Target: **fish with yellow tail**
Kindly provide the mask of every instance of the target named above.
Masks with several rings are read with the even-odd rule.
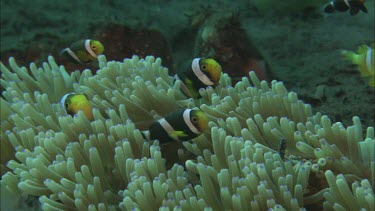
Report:
[[[215,60],[211,58],[194,58],[191,64],[191,67],[179,70],[178,70],[176,75],[174,79],[182,81],[180,89],[186,96],[196,98],[200,98],[199,90],[202,88],[205,88],[209,86],[214,87],[218,85],[222,73],[222,69],[219,63]]]
[[[70,93],[68,93],[61,98],[60,102],[63,106],[68,114],[73,116],[78,113],[79,110],[81,110],[87,118],[88,120],[92,121],[93,119],[92,106],[89,101],[86,95],[82,94]]]
[[[332,0],[324,7],[324,11],[327,13],[332,13],[336,10],[342,12],[349,10],[351,15],[355,15],[360,11],[367,13],[368,11],[364,4],[365,0]]]
[[[65,56],[73,62],[76,63],[89,63],[95,60],[96,60],[97,56],[103,53],[104,51],[104,47],[101,42],[97,40],[87,39],[86,40],[82,40],[75,42],[68,47],[64,49],[60,52],[60,55],[64,55]]]
[[[359,46],[357,54],[356,52],[355,52],[344,50],[341,53],[344,55],[346,59],[351,61],[353,64],[357,65],[359,70],[362,77],[369,78],[369,86],[374,87],[375,87],[375,55],[374,51],[375,47],[375,42],[370,45],[372,46],[363,45]]]
[[[176,141],[186,141],[197,137],[205,131],[208,127],[208,119],[204,112],[198,109],[183,109],[169,113],[165,117],[158,120],[153,123],[150,127],[148,131],[143,131],[142,133],[144,137],[148,140],[159,140],[160,144],[164,144]]]

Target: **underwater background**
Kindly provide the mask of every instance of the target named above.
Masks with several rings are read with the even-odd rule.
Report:
[[[345,124],[351,121],[352,116],[359,116],[365,126],[374,125],[374,88],[368,87],[366,79],[361,78],[357,68],[348,61],[344,61],[339,52],[344,49],[355,51],[359,45],[368,44],[374,41],[374,1],[367,1],[368,14],[362,12],[352,17],[348,12],[325,14],[322,9],[327,1],[315,1],[314,5],[298,5],[297,1],[288,1],[284,4],[275,1],[261,10],[257,9],[256,3],[261,1],[147,1],[73,1],[55,2],[39,0],[31,1],[9,1],[1,0],[1,61],[6,62],[11,55],[21,64],[44,61],[48,55],[58,56],[61,49],[78,40],[89,38],[101,40],[106,48],[107,60],[120,60],[130,57],[134,54],[142,56],[151,55],[162,58],[163,65],[169,68],[172,75],[181,64],[197,55],[202,56],[208,55],[200,42],[202,38],[202,28],[209,26],[219,28],[226,25],[225,29],[219,29],[230,33],[224,38],[220,38],[219,45],[231,46],[236,45],[246,49],[250,58],[262,57],[269,65],[269,74],[268,81],[275,79],[283,81],[289,90],[296,91],[305,103],[311,103],[314,109],[330,116],[335,121],[340,121]],[[245,64],[235,70],[222,68],[224,72],[234,71],[238,75],[245,76],[252,66]],[[237,25],[230,22],[234,15],[246,34],[241,36]],[[246,58],[227,59],[232,63],[246,63]],[[92,66],[82,65],[65,68],[71,70],[88,68]],[[65,61],[62,65],[70,65]]]
[[[20,0],[0,0],[1,17],[0,42],[1,61],[7,66],[9,56],[14,57],[20,67],[34,61],[38,66],[50,55],[54,56],[57,64],[64,65],[67,71],[90,69],[94,70],[98,69],[97,64],[74,64],[59,56],[59,52],[73,42],[88,38],[100,40],[105,47],[105,54],[108,61],[130,58],[135,54],[141,58],[150,55],[162,58],[162,65],[168,68],[170,75],[174,75],[178,69],[193,58],[211,56],[220,61],[224,72],[236,79],[247,76],[249,70],[255,70],[260,79],[283,81],[286,88],[297,93],[301,100],[312,105],[313,111],[328,115],[333,122],[341,122],[346,126],[351,124],[353,115],[360,117],[364,129],[374,125],[375,113],[375,94],[374,87],[370,87],[367,80],[361,76],[356,66],[345,60],[340,53],[343,49],[354,51],[361,45],[374,42],[375,33],[374,0],[365,1],[368,13],[361,12],[353,16],[346,12],[324,13],[323,8],[327,1],[315,1],[311,4],[304,1],[263,1],[269,3],[262,6],[261,0],[234,1],[192,1],[154,0],[136,1],[104,0],[58,1],[36,0],[32,1]],[[11,210],[16,203],[9,193],[4,194],[2,189],[1,202],[2,210]],[[19,209],[33,209],[27,205],[17,205]]]

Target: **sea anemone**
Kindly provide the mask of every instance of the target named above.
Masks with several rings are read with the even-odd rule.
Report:
[[[353,117],[353,125],[346,127],[340,122],[332,123],[329,117],[319,113],[313,114],[310,105],[302,102],[294,92],[288,92],[282,82],[273,81],[269,84],[265,81],[259,81],[254,72],[233,85],[230,77],[224,73],[218,87],[199,90],[202,99],[188,99],[179,90],[181,84],[168,75],[168,70],[161,66],[161,59],[149,56],[142,60],[136,56],[121,62],[113,61],[107,62],[104,55],[98,57],[99,69],[94,76],[88,68],[82,72],[76,71],[69,75],[63,66],[58,66],[52,56],[39,68],[31,62],[30,68],[19,67],[13,58],[8,59],[10,68],[1,63],[1,85],[4,89],[1,98],[1,153],[12,152],[13,156],[7,157],[7,172],[2,175],[1,185],[15,193],[37,196],[43,210],[194,210],[295,210],[301,208],[317,207],[325,209],[357,210],[361,209],[374,210],[375,158],[374,127],[368,127],[364,135],[359,117]],[[156,141],[147,142],[140,131],[147,129],[153,121],[181,107],[186,108],[199,107],[209,118],[209,129],[202,135],[190,141],[183,142],[184,149],[164,152],[165,146]],[[66,115],[59,99],[68,92],[85,93],[92,103],[94,120],[90,122],[82,112],[74,116]]]

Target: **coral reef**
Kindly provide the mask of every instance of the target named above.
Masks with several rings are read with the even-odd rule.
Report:
[[[52,56],[39,68],[31,62],[30,68],[19,67],[13,58],[8,59],[10,68],[1,63],[1,86],[5,89],[1,98],[1,153],[15,151],[14,157],[6,163],[8,172],[2,175],[1,185],[14,192],[37,196],[44,210],[158,210],[264,210],[268,208],[279,210],[295,210],[303,207],[308,208],[352,210],[366,209],[374,211],[375,155],[374,127],[368,127],[364,135],[359,117],[353,117],[353,125],[346,128],[340,122],[332,123],[329,117],[311,111],[311,106],[299,100],[296,93],[287,91],[282,82],[272,81],[270,85],[265,81],[260,81],[253,72],[234,85],[227,74],[223,74],[218,87],[199,90],[203,98],[198,100],[188,99],[179,91],[180,82],[174,83],[166,68],[161,66],[161,60],[150,56],[143,59],[135,56],[122,62],[107,62],[105,56],[98,56],[99,68],[94,75],[88,68],[82,72],[76,71],[69,75],[63,66],[58,66]],[[183,142],[185,149],[178,149],[176,154],[161,153],[164,146],[159,146],[158,141],[149,143],[141,136],[141,130],[147,129],[154,120],[181,107],[186,108],[199,107],[210,118],[209,130],[190,142]],[[91,123],[81,112],[74,116],[64,115],[59,99],[67,92],[85,93],[92,102],[94,119]],[[285,140],[286,149],[279,149],[280,140]],[[188,158],[186,152],[193,155]]]

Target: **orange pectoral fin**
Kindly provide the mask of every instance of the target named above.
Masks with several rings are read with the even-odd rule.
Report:
[[[184,138],[188,136],[187,134],[186,134],[182,131],[173,131],[170,135],[173,139],[178,140],[180,139],[178,138]]]
[[[189,91],[192,97],[197,98],[199,95],[199,90],[195,90],[194,85],[193,87],[193,82],[189,79],[185,79],[184,83]]]

